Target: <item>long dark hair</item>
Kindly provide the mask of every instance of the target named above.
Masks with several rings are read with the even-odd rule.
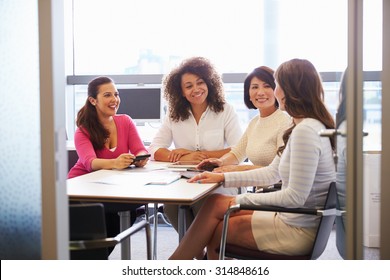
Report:
[[[275,73],[275,80],[284,92],[285,96],[285,110],[291,117],[298,118],[312,118],[317,120],[324,124],[327,129],[335,129],[335,124],[334,120],[324,103],[324,92],[321,78],[319,74],[312,63],[304,59],[292,59],[292,60],[285,62],[279,66]],[[284,145],[278,149],[279,156],[285,148],[288,140],[295,126],[295,123],[292,127],[286,130],[283,136]],[[335,142],[333,138],[330,138],[333,150],[335,147]]]
[[[96,109],[89,100],[89,96],[95,98],[96,100],[99,89],[101,85],[115,82],[109,77],[98,77],[89,82],[88,87],[88,96],[84,106],[78,111],[76,123],[79,128],[85,133],[85,131],[88,132],[91,141],[93,145],[94,149],[103,149],[104,145],[110,134],[108,130],[100,123],[98,118]]]
[[[208,59],[201,57],[192,57],[182,62],[179,66],[175,68],[163,79],[164,95],[165,99],[168,101],[169,107],[169,116],[173,121],[186,120],[190,115],[190,108],[191,106],[187,99],[183,96],[183,92],[181,86],[181,80],[183,75],[187,73],[193,74],[198,76],[205,81],[208,88],[207,102],[211,110],[218,113],[223,111],[225,102],[222,79],[220,75],[212,64]]]
[[[249,73],[245,79],[244,84],[244,102],[248,109],[257,109],[253,104],[251,100],[250,99],[250,93],[249,93],[251,81],[255,77],[268,84],[269,84],[272,89],[275,90],[275,83],[273,75],[274,75],[274,70],[266,66],[261,66],[256,68],[250,73]],[[278,108],[279,106],[278,102],[275,98],[275,107]]]
[[[342,122],[346,120],[346,97],[347,77],[347,73],[348,69],[346,69],[343,74],[341,80],[340,88],[339,93],[339,97],[340,101],[336,114],[336,129],[337,127],[338,129]]]

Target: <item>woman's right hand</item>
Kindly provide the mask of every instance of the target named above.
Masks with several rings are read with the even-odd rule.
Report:
[[[114,161],[114,168],[117,169],[123,169],[127,168],[132,164],[135,157],[133,154],[125,153],[117,157]]]
[[[198,169],[202,170],[206,169],[211,166],[210,165],[215,167],[222,166],[223,163],[221,159],[217,158],[207,158],[200,162],[196,167]]]
[[[221,166],[214,169],[213,172],[222,173],[226,172],[230,172],[241,171],[241,169],[236,165],[229,165],[225,166]]]
[[[222,173],[204,172],[199,174],[198,174],[187,181],[187,182],[191,183],[195,183],[195,182],[199,184],[206,183],[213,183],[224,182],[224,174]]]

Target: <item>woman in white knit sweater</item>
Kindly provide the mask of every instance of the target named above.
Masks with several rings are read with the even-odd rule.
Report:
[[[224,213],[229,206],[236,203],[252,205],[271,205],[287,207],[319,207],[323,206],[330,183],[335,180],[335,168],[332,155],[334,147],[332,139],[320,137],[318,133],[321,129],[329,129],[334,128],[334,120],[322,101],[324,93],[320,76],[313,65],[308,60],[294,59],[280,65],[275,74],[276,85],[275,94],[281,109],[286,111],[293,119],[294,125],[286,131],[283,137],[284,145],[278,150],[278,154],[269,166],[241,172],[218,173],[204,172],[188,181],[197,183],[224,182],[224,187],[236,187],[246,185],[263,185],[272,184],[282,180],[282,189],[276,192],[268,193],[247,193],[236,196],[212,195],[203,206],[194,221],[170,259],[191,259],[196,256],[206,247],[208,259],[218,259],[215,250],[219,245]],[[318,218],[305,215],[255,211],[239,211],[230,216],[227,243],[274,253],[295,254],[303,254],[308,253],[313,243],[318,223]]]
[[[275,83],[273,76],[274,72],[271,68],[264,66],[260,66],[249,73],[244,82],[244,103],[250,109],[257,109],[259,114],[251,120],[246,130],[237,144],[232,147],[231,151],[219,158],[212,158],[206,159],[199,164],[198,169],[209,163],[219,167],[212,170],[215,172],[227,172],[248,170],[267,166],[271,163],[275,156],[279,147],[283,145],[283,133],[291,124],[291,118],[284,112],[279,109],[279,105],[274,95]],[[247,158],[252,164],[247,164],[239,165]]]

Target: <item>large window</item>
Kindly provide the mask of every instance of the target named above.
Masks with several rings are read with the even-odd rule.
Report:
[[[347,19],[347,0],[245,0],[241,1],[233,0],[220,1],[200,0],[192,3],[181,0],[144,0],[140,1],[118,0],[74,0],[74,75],[91,74],[164,74],[174,65],[184,58],[191,56],[204,56],[209,58],[218,66],[220,71],[225,73],[246,72],[262,64],[275,67],[285,60],[295,57],[304,57],[312,61],[320,71],[340,71],[346,67]]]
[[[224,72],[245,72],[252,68],[263,60],[261,49],[263,38],[263,16],[262,1],[255,0],[235,1],[228,0],[223,2],[218,1],[202,0],[191,2],[180,0],[144,0],[140,1],[118,0],[74,0],[74,22],[75,74],[162,74],[168,72],[170,67],[186,57],[193,56],[204,56],[210,58]]]
[[[205,56],[213,62],[221,73],[228,74],[233,79],[225,78],[226,92],[228,101],[234,104],[244,128],[256,111],[246,109],[243,103],[243,74],[261,65],[265,65],[275,68],[284,61],[296,57],[310,59],[320,72],[337,72],[336,78],[347,67],[347,0],[231,0],[221,1],[200,0],[193,2],[178,0],[144,0],[140,1],[118,0],[73,0],[71,41],[73,46],[72,69],[68,74],[76,77],[82,75],[139,75],[139,81],[122,85],[126,87],[142,84],[143,76],[150,74],[166,74],[175,65],[185,58],[192,56]],[[381,71],[381,17],[377,14],[381,9],[381,0],[372,0],[365,6],[365,71]],[[368,91],[365,96],[371,105],[365,109],[366,119],[365,126],[380,133],[380,112],[381,86],[379,82],[366,84]],[[73,89],[73,98],[68,98],[68,133],[72,139],[75,114],[85,100],[85,86],[75,85]],[[339,80],[335,78],[325,83],[327,104],[334,114],[337,107]],[[370,148],[380,149],[378,133],[375,133],[375,146]],[[146,86],[155,86],[161,83],[160,79]],[[239,75],[240,79],[235,78],[234,74]]]

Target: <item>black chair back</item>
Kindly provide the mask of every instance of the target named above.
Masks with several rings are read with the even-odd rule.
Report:
[[[78,240],[86,240],[103,239],[107,237],[105,219],[104,206],[100,203],[94,203],[90,204],[69,204],[69,217],[70,239],[71,241]],[[70,259],[81,260],[101,260],[108,259],[109,254],[107,248],[100,248],[98,249],[94,249],[70,251]]]

